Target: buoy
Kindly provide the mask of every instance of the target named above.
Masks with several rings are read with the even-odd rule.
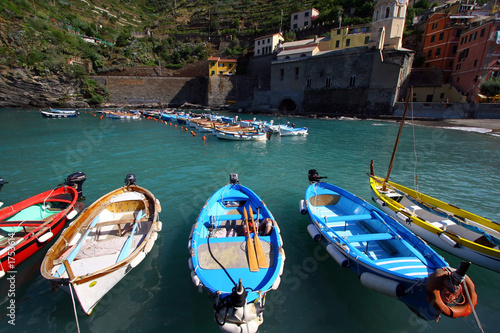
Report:
[[[397,298],[404,296],[405,292],[404,290],[404,286],[396,281],[385,278],[368,272],[363,272],[360,277],[360,280],[363,285],[368,288],[389,296]]]
[[[191,131],[191,134],[194,136],[196,136],[196,133],[193,131]]]
[[[320,234],[315,226],[311,224],[310,223],[307,227],[307,230],[310,235],[313,239],[314,241],[319,242],[321,239],[321,234]]]
[[[183,126],[179,127],[182,129],[183,129]]]
[[[177,127],[177,124],[174,124],[174,127]]]
[[[328,244],[326,248],[327,251],[340,266],[345,268],[349,267],[349,262],[347,258],[335,248],[335,246],[331,244]]]
[[[202,136],[202,140],[205,141],[206,139],[206,137],[204,136]]]
[[[186,126],[185,131],[188,131],[188,128]]]
[[[105,115],[101,115],[100,119],[102,119],[104,116]]]
[[[301,214],[303,215],[307,214],[307,209],[306,205],[305,200],[300,200],[299,205],[299,209]]]
[[[172,123],[169,123],[170,126],[172,126]]]

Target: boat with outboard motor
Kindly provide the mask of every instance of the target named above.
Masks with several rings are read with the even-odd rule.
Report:
[[[34,196],[12,205],[0,209],[0,277],[9,271],[13,271],[17,266],[29,258],[58,235],[68,221],[74,218],[83,208],[84,204],[77,201],[81,194],[82,183],[87,179],[83,172],[70,174],[65,181],[57,187]]]
[[[130,173],[125,179],[125,186],[112,191],[98,199],[91,205],[64,231],[45,256],[40,269],[43,277],[51,282],[52,287],[61,286],[72,295],[75,293],[85,313],[89,314],[107,292],[117,284],[126,274],[139,265],[152,248],[162,227],[158,214],[161,210],[160,203],[149,190],[136,185],[136,176]]]
[[[285,254],[278,224],[264,202],[249,188],[239,184],[238,174],[230,174],[230,182],[218,190],[207,200],[191,230],[188,243],[190,254],[189,263],[192,281],[201,290],[206,289],[213,304],[216,321],[223,332],[256,332],[262,323],[266,295],[268,291],[277,289],[280,283],[285,259]]]
[[[316,170],[311,169],[308,176],[310,183],[300,204],[301,213],[308,214],[310,222],[307,229],[312,238],[323,243],[327,251],[341,267],[350,267],[360,278],[361,284],[366,287],[398,299],[410,308],[416,314],[427,321],[435,319],[442,313],[451,317],[468,316],[477,304],[477,297],[473,283],[465,274],[470,263],[465,263],[457,270],[453,270],[444,259],[423,241],[382,211],[359,197],[337,186],[322,182]],[[453,280],[452,285],[446,282]],[[463,302],[459,305],[452,302]]]

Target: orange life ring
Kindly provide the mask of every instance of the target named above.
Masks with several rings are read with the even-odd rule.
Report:
[[[465,317],[472,313],[473,309],[463,290],[466,287],[472,303],[475,309],[477,302],[477,296],[474,285],[471,279],[467,275],[461,285],[461,289],[459,292],[464,299],[462,304],[450,306],[442,299],[441,292],[447,290],[445,282],[450,279],[450,272],[442,268],[437,270],[432,274],[430,275],[426,286],[429,302],[439,311],[445,315],[452,318]]]

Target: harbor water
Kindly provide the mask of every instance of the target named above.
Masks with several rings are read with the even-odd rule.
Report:
[[[338,265],[320,244],[313,242],[307,231],[308,217],[299,213],[299,204],[308,185],[308,169],[315,169],[330,182],[371,201],[368,176],[370,161],[375,160],[375,173],[381,177],[386,175],[400,123],[371,120],[344,120],[274,117],[260,117],[278,123],[294,122],[298,127],[309,127],[309,135],[294,137],[272,136],[270,140],[262,142],[228,141],[194,131],[150,119],[120,120],[101,118],[99,113],[82,112],[78,118],[46,119],[34,110],[0,109],[0,175],[7,183],[0,193],[0,201],[7,206],[61,184],[70,173],[81,171],[88,175],[83,187],[86,205],[122,185],[127,174],[136,174],[139,184],[152,192],[161,202],[163,228],[153,249],[142,263],[134,269],[102,299],[90,316],[86,316],[75,299],[80,332],[219,332],[208,296],[193,285],[188,266],[188,238],[193,223],[208,197],[229,181],[229,173],[237,173],[241,184],[250,188],[262,198],[275,217],[281,229],[286,259],[280,288],[267,294],[263,323],[258,332],[480,332],[474,315],[456,319],[442,317],[438,322],[421,320],[400,301],[364,288],[355,273]],[[500,218],[500,138],[485,134],[434,127],[405,125],[390,179],[409,187],[418,186],[420,191],[497,222]],[[61,290],[54,291],[38,270],[48,246],[41,251],[0,280],[0,332],[77,332],[72,296]],[[485,332],[498,332],[500,307],[500,274],[472,264],[468,272],[475,285],[478,296],[477,317]],[[460,259],[437,249],[454,268],[458,266]],[[252,119],[255,115],[237,114],[241,119]]]

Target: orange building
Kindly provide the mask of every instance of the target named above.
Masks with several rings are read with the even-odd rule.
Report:
[[[438,68],[442,70],[444,82],[448,83],[453,70],[455,57],[457,53],[460,37],[463,30],[469,27],[468,23],[474,18],[474,16],[458,15],[451,15],[450,12],[442,12],[431,15],[427,21],[424,36],[423,50],[425,58],[423,67],[428,68]]]
[[[500,77],[500,18],[493,16],[488,16],[479,21],[473,23],[470,28],[462,32],[455,59],[453,72],[451,76],[451,84],[468,97],[468,101],[477,101],[481,83],[491,79]]]

